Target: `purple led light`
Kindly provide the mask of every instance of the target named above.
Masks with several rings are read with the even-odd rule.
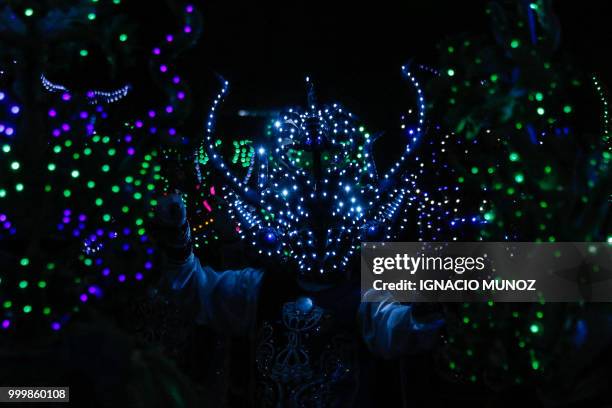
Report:
[[[180,77],[178,76],[174,76],[172,80],[174,84],[178,84],[180,81]]]
[[[85,302],[89,299],[88,298],[87,294],[83,293],[84,294],[81,294],[79,298],[80,298],[81,302]]]
[[[184,28],[184,32],[186,33],[190,33],[192,32],[192,28],[189,26],[185,26]]]
[[[55,137],[59,137],[61,133],[62,132],[58,129],[55,129],[52,131],[52,135]]]
[[[161,51],[159,48],[154,48],[152,52],[153,52],[154,55],[160,55]]]
[[[62,96],[62,100],[67,101],[69,101],[71,99],[71,95],[68,93],[64,93]]]
[[[135,149],[133,147],[129,147],[127,150],[127,154],[131,156],[135,154]]]
[[[0,222],[2,222],[6,221],[7,217],[5,214],[0,214]]]
[[[155,111],[152,110],[148,112],[148,116],[151,118],[154,118],[156,114],[155,115]]]
[[[11,113],[13,114],[17,114],[21,111],[20,110],[19,106],[15,105],[11,107]]]
[[[102,271],[102,275],[105,276],[109,276],[110,274],[110,269],[108,268],[104,268]]]
[[[177,93],[177,97],[179,100],[183,100],[185,97],[185,93],[182,91],[181,91]]]
[[[82,119],[86,119],[88,117],[88,113],[86,111],[82,111],[81,113],[80,111],[80,118]]]
[[[56,322],[53,322],[51,325],[52,330],[56,331],[60,330],[61,326],[60,323]]]
[[[173,111],[173,107],[169,105],[165,108],[165,109],[167,113],[172,113]]]
[[[187,5],[185,9],[186,12],[188,13],[192,13],[194,9],[193,6],[194,5]]]
[[[118,278],[119,282],[124,282],[126,280],[126,276],[122,274],[118,276]]]
[[[153,265],[151,261],[147,261],[144,265],[145,269],[149,270],[151,269]]]
[[[10,320],[4,320],[2,323],[3,330],[4,329],[8,329],[8,328],[10,325]]]
[[[8,137],[9,136],[13,135],[14,131],[14,129],[10,127],[7,127],[5,131],[5,133]]]
[[[48,111],[48,115],[51,117],[56,117],[57,113],[55,109],[51,109]]]
[[[140,120],[138,120],[135,122],[135,126],[138,128],[142,128],[143,124],[144,123]]]
[[[70,125],[66,123],[65,123],[61,125],[62,130],[66,132],[70,130]]]
[[[160,65],[160,71],[164,73],[167,72],[168,69],[166,65]]]
[[[166,37],[166,41],[170,43],[171,42],[174,40],[173,36],[170,34],[169,33]]]
[[[135,274],[135,279],[140,281],[141,280],[143,279],[143,274],[139,272]]]

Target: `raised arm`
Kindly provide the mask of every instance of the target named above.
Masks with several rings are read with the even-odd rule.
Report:
[[[217,272],[209,267],[201,265],[199,259],[193,254],[189,226],[184,205],[179,195],[170,195],[159,200],[156,217],[158,239],[167,256],[165,267],[166,279],[171,290],[183,306],[186,313],[192,313],[197,323],[207,325],[220,332],[232,335],[245,335],[254,322],[257,299],[263,272],[250,268]]]
[[[412,304],[404,304],[394,301],[391,295],[382,296],[377,293],[375,298],[373,293],[366,293],[363,300],[376,299],[376,302],[362,302],[359,309],[359,318],[360,328],[363,339],[370,351],[377,355],[386,359],[391,359],[404,355],[417,353],[431,349],[439,337],[439,332],[444,323],[442,319],[429,319],[425,322],[417,321]]]

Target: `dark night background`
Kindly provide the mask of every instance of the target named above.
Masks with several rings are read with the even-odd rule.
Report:
[[[397,119],[390,111],[396,108],[404,90],[398,67],[413,57],[418,62],[435,63],[436,43],[450,35],[464,32],[489,34],[489,26],[484,1],[412,1],[351,2],[331,1],[247,2],[240,4],[218,1],[203,3],[204,33],[201,45],[190,53],[198,56],[202,64],[227,77],[232,83],[231,98],[248,106],[301,104],[303,92],[303,78],[307,73],[314,78],[324,99],[338,100],[380,127]],[[594,69],[604,75],[610,72],[609,59],[605,57],[612,35],[606,28],[608,19],[605,2],[586,2],[562,1],[555,4],[562,26],[562,48],[584,64],[584,70]]]
[[[241,2],[215,0],[200,3],[204,20],[202,37],[195,47],[183,53],[179,61],[180,70],[189,80],[195,90],[196,106],[191,117],[194,133],[202,129],[201,118],[218,85],[213,73],[223,75],[231,84],[226,113],[234,113],[237,109],[254,108],[261,109],[303,104],[305,97],[303,82],[307,74],[314,79],[319,97],[323,102],[339,101],[359,116],[374,130],[391,131],[397,129],[397,113],[412,105],[400,75],[400,66],[410,60],[436,67],[436,44],[443,39],[463,33],[490,37],[489,21],[485,13],[486,1],[413,1],[355,2],[333,1]],[[553,4],[562,26],[561,54],[569,54],[582,70],[596,72],[606,83],[610,77],[610,59],[606,57],[612,35],[609,29],[605,2],[593,1],[586,2],[558,1]],[[64,67],[53,77],[64,82],[92,85],[92,73],[98,73],[95,80],[101,88],[123,84],[127,77],[134,86],[131,105],[135,105],[135,98],[151,98],[150,94],[139,90],[148,89],[149,83],[141,83],[145,59],[117,72],[110,77],[104,62],[91,58],[68,69]],[[156,1],[145,4],[126,4],[134,36],[146,59],[151,45],[161,36],[175,28],[164,1]]]

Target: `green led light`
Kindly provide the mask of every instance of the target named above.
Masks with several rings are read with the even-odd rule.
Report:
[[[64,198],[65,197],[67,198],[71,196],[71,191],[67,189],[63,191]]]
[[[30,17],[34,14],[34,10],[31,8],[26,8],[24,11],[24,15],[27,17]]]
[[[47,167],[49,171],[54,171],[56,169],[56,165],[53,163],[49,163]]]
[[[520,157],[518,153],[514,152],[511,152],[509,156],[509,160],[513,162],[519,161]]]
[[[19,288],[23,289],[27,288],[28,284],[28,282],[24,280],[23,280],[19,282]]]
[[[89,13],[87,16],[88,20],[92,21],[96,19],[96,14],[94,13]]]
[[[520,41],[518,39],[515,39],[511,40],[510,44],[511,48],[517,49],[520,45]]]
[[[81,49],[79,52],[80,56],[84,57],[88,56],[88,50],[86,49]]]
[[[49,307],[44,307],[43,310],[43,314],[45,315],[49,315],[51,312],[51,308]]]
[[[71,172],[71,176],[74,178],[78,178],[80,174],[78,170],[74,170]]]
[[[479,170],[478,167],[472,167],[471,169],[471,173],[474,174],[478,174]]]
[[[94,188],[96,184],[95,182],[90,180],[90,181],[87,182],[87,187],[90,188]]]
[[[95,201],[96,206],[102,206],[103,204],[103,199],[101,198],[97,198]]]
[[[544,115],[545,111],[546,110],[542,107],[538,107],[537,110],[538,115],[540,115],[540,116]]]
[[[101,169],[102,169],[103,172],[108,172],[110,170],[110,166],[108,164],[104,164],[106,165],[103,165]]]
[[[11,163],[11,169],[14,170],[18,170],[20,167],[20,163],[16,161],[15,161]]]
[[[113,193],[119,193],[120,191],[120,187],[116,185],[113,185],[111,189]]]
[[[127,41],[128,37],[127,34],[123,33],[119,35],[119,41],[123,42]]]
[[[20,265],[23,266],[28,266],[30,262],[28,258],[26,257],[25,257],[20,260]]]
[[[535,323],[530,326],[530,332],[536,334],[534,333],[538,333],[540,331],[540,327]]]
[[[12,306],[12,301],[8,300],[7,300],[3,302],[3,307],[7,309],[11,308]]]
[[[111,216],[108,214],[104,214],[102,218],[104,222],[109,222],[111,220]]]
[[[563,109],[564,113],[571,113],[572,111],[572,107],[569,105],[565,105]]]
[[[535,361],[532,361],[532,367],[534,370],[538,370],[540,366],[539,362],[537,360],[533,360]]]
[[[448,76],[452,77],[453,75],[454,77],[455,71],[452,69],[448,69],[447,72]]]
[[[541,92],[537,92],[535,95],[536,100],[538,101],[542,101],[543,99],[543,94]]]
[[[11,150],[11,146],[7,144],[3,145],[2,149],[4,153],[9,153]]]
[[[0,198],[2,198],[6,197],[6,195],[7,193],[5,189],[0,189]]]
[[[38,283],[38,287],[42,289],[46,288],[47,284],[45,281],[39,281]]]
[[[24,190],[24,185],[21,183],[17,183],[15,187],[16,191],[20,192]]]
[[[544,171],[546,174],[550,174],[552,171],[552,167],[550,166],[546,166],[544,167]]]
[[[518,183],[523,183],[524,181],[524,175],[521,173],[516,173],[514,177],[515,181]]]

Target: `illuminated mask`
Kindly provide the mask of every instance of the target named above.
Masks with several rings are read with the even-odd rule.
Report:
[[[414,126],[404,128],[408,141],[404,152],[384,175],[378,176],[372,153],[372,148],[375,137],[369,134],[353,115],[337,104],[319,107],[316,103],[312,84],[307,77],[308,95],[308,106],[306,110],[289,110],[274,121],[272,145],[256,147],[252,165],[253,174],[240,178],[223,160],[214,143],[214,124],[217,111],[228,89],[228,83],[224,81],[220,92],[214,101],[208,118],[206,135],[201,150],[205,150],[213,166],[224,176],[229,192],[226,196],[232,216],[238,221],[240,236],[247,241],[260,253],[294,263],[301,275],[320,276],[346,273],[348,263],[353,259],[362,241],[376,241],[392,239],[399,227],[398,216],[408,207],[423,206],[423,215],[441,209],[437,203],[427,208],[427,194],[416,186],[418,173],[407,173],[408,157],[422,134],[424,119],[424,102],[418,82],[404,67],[404,74],[416,89],[418,104]]]

